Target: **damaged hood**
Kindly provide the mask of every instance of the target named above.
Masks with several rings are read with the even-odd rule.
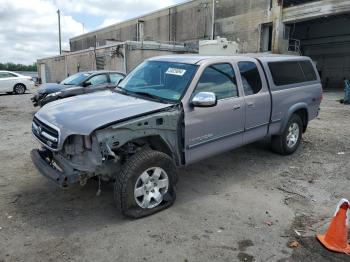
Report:
[[[77,96],[56,101],[48,104],[38,111],[35,116],[36,117],[43,122],[58,128],[60,132],[60,143],[63,143],[67,136],[75,134],[80,135],[90,135],[94,130],[106,125],[126,119],[149,113],[172,106],[172,104],[168,104],[147,100],[110,91],[103,91],[90,94]]]

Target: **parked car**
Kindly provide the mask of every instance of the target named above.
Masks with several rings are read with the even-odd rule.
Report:
[[[14,72],[6,71],[0,71],[0,92],[2,93],[6,93],[23,94],[29,89],[33,88],[35,83],[34,82],[30,76],[25,76]]]
[[[81,72],[73,75],[64,80],[60,84],[54,83],[49,83],[41,85],[39,89],[35,95],[31,99],[34,106],[43,106],[48,103],[56,100],[81,94],[94,92],[110,88],[114,88],[126,75],[120,72],[110,71],[91,71],[89,72]]]
[[[309,57],[269,55],[218,57],[188,56],[181,55],[153,58],[144,62],[135,69],[123,80],[118,89],[69,98],[62,101],[49,104],[36,113],[32,125],[32,133],[42,145],[41,149],[34,149],[31,153],[32,160],[39,172],[63,187],[77,183],[84,185],[92,177],[107,181],[114,181],[114,196],[117,207],[124,215],[136,218],[152,214],[172,205],[175,199],[175,185],[177,181],[177,168],[191,164],[207,158],[271,136],[272,149],[282,155],[289,155],[296,151],[309,122],[317,116],[322,98],[322,89],[319,76]]]

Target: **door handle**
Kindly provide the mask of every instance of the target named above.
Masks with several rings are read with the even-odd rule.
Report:
[[[237,110],[241,108],[241,106],[239,105],[235,105],[233,108],[233,110]]]
[[[253,107],[254,105],[254,103],[247,103],[248,108],[249,107]]]

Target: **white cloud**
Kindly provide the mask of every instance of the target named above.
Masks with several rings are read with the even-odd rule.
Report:
[[[185,0],[117,0],[102,0],[104,1],[96,0],[55,0],[57,4],[60,8],[66,12],[77,13],[82,13],[97,17],[103,17],[104,19],[103,23],[98,26],[95,29],[99,28],[119,22],[128,19],[154,11],[163,8],[173,5],[176,3],[184,2]]]
[[[61,10],[62,48],[69,51],[69,38],[83,33],[82,21],[78,22],[76,18],[84,17],[90,21],[104,21],[88,29],[93,30],[109,25],[143,14],[178,3],[185,0],[164,0],[160,1],[154,0],[54,0],[0,0],[0,62],[13,62],[17,63],[30,64],[41,58],[58,54],[58,35],[57,8]]]
[[[0,62],[11,62],[29,64],[33,63],[39,58],[58,54],[58,35],[57,8],[49,1],[36,0],[26,1],[0,0],[0,43],[1,49],[0,58]],[[69,49],[68,39],[82,32],[82,26],[72,16],[61,16],[61,22],[63,49]]]
[[[84,12],[91,15],[96,16],[106,17],[118,19],[120,20],[120,16],[124,17],[131,13],[135,13],[138,14],[152,11],[158,9],[173,5],[176,2],[181,2],[178,0],[164,0],[160,1],[148,0],[106,0],[102,1],[98,0],[56,0],[57,5],[67,11],[75,13],[82,13]]]

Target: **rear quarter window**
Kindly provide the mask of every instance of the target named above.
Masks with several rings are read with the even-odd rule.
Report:
[[[307,81],[313,81],[317,80],[317,77],[313,66],[310,61],[300,61],[300,64],[305,75]]]
[[[242,80],[243,87],[245,95],[246,96],[252,95],[256,94],[260,92],[262,88],[262,83],[258,69],[255,63],[247,61],[242,61],[244,62],[239,62],[238,65],[240,72]]]
[[[268,63],[269,68],[275,85],[280,86],[296,84],[311,81],[318,80],[313,66],[310,61],[304,60],[306,61],[294,61],[272,62]]]

